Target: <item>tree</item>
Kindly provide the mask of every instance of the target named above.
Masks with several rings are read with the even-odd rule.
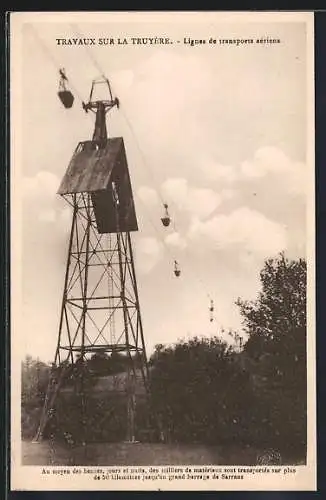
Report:
[[[27,405],[43,403],[48,383],[50,370],[50,366],[38,359],[34,359],[30,356],[28,354],[22,363],[21,377],[22,385],[22,404]]]
[[[290,332],[305,330],[306,326],[306,263],[304,259],[294,260],[290,260],[282,253],[276,258],[267,260],[260,274],[260,279],[262,288],[257,301],[247,301],[238,299],[237,303],[240,309],[244,322],[245,330],[249,337],[246,349],[250,349],[255,350],[256,344],[258,353],[261,351],[261,345],[267,345],[270,340],[278,340],[282,339]]]
[[[280,254],[277,258],[267,260],[260,274],[261,286],[261,291],[256,301],[246,301],[238,299],[237,303],[240,308],[246,333],[249,337],[244,349],[245,353],[256,362],[252,367],[252,378],[256,395],[257,418],[256,427],[260,429],[265,428],[264,433],[267,439],[274,443],[289,444],[292,448],[298,445],[304,448],[306,441],[306,263],[304,259],[293,260],[286,258],[284,254]]]
[[[34,359],[30,356],[26,356],[21,366],[21,414],[22,434],[23,438],[30,438],[35,434],[39,420],[41,410],[43,406],[49,379],[50,369],[51,369],[49,365],[37,359]]]
[[[217,337],[200,339],[196,337],[188,342],[180,342],[172,347],[165,347],[158,345],[150,361],[151,367],[151,404],[168,436],[173,441],[212,443],[231,438],[237,433],[238,427],[245,418],[245,411],[241,411],[248,405],[248,381],[241,370],[240,365],[234,362],[234,354],[231,348]]]
[[[109,357],[106,353],[100,352],[98,353],[94,353],[90,359],[87,364],[89,369],[90,370],[94,372],[98,375],[107,375],[109,371],[109,367],[110,363]]]

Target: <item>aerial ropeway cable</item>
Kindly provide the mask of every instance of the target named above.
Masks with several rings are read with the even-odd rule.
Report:
[[[58,62],[38,32],[32,24],[30,24],[29,28],[32,33],[38,44],[42,49],[46,56],[52,63],[59,73],[60,76],[58,94],[59,98],[63,105],[66,109],[70,109],[73,104],[75,99],[73,93],[77,96],[81,103],[83,103],[83,99],[77,89],[72,83],[71,78],[68,80],[66,72]],[[68,83],[69,82],[70,91],[68,87],[67,89]]]
[[[59,66],[57,62],[46,46],[44,42],[33,27],[31,27],[35,35],[40,42],[44,50],[58,69],[60,77],[58,95],[61,102],[66,109],[70,109],[73,105],[74,101],[74,96],[69,87],[75,92],[81,102],[83,108],[86,112],[86,106],[84,101],[76,90],[68,79],[65,69]],[[159,190],[156,189],[158,195],[162,202],[164,209],[164,213],[161,218],[161,222],[164,227],[169,227],[173,223],[173,229],[177,232],[175,224],[170,217],[169,206],[160,194]],[[89,48],[85,46],[85,48],[93,64],[101,74],[101,76],[109,86],[110,96],[113,91],[111,84],[105,75],[95,57]],[[148,169],[154,181],[153,174],[146,162],[144,155],[140,146],[133,128],[127,116],[122,109],[122,113],[131,131],[142,158],[144,164]],[[214,321],[214,303],[204,286],[206,294],[210,301],[209,314],[210,323]],[[176,277],[180,277],[181,273],[179,262],[175,259],[173,271]],[[170,251],[165,242],[159,235],[159,237],[168,250],[170,253]],[[120,103],[116,97],[115,103],[118,108]],[[203,287],[203,281],[196,276],[196,277]],[[98,82],[93,79],[91,94],[94,84]],[[151,222],[155,230],[157,229],[151,220]]]

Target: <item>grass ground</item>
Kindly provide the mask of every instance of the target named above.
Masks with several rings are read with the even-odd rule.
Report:
[[[259,450],[248,447],[243,448],[232,446],[214,446],[174,444],[140,443],[92,443],[85,446],[76,446],[70,447],[57,443],[52,444],[48,441],[33,443],[29,441],[22,441],[22,449],[23,465],[36,465],[71,466],[96,465],[117,466],[156,465],[238,465],[256,465]],[[285,460],[285,464],[295,465],[293,461]]]

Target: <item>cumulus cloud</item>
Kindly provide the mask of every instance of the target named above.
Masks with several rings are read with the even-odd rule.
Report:
[[[175,231],[167,236],[166,235],[165,242],[166,244],[176,248],[183,249],[185,249],[187,247],[187,243],[186,239],[182,237],[179,233]]]
[[[24,177],[22,181],[23,207],[25,217],[36,220],[44,224],[47,223],[51,224],[55,223],[59,232],[66,233],[69,231],[71,224],[71,210],[57,194],[59,183],[58,177],[53,173],[46,171],[39,171],[36,175]]]
[[[143,203],[149,206],[153,206],[158,204],[159,202],[159,198],[157,193],[153,188],[146,186],[141,186],[138,190],[137,192],[138,196]]]
[[[224,250],[235,249],[258,255],[260,257],[267,257],[285,249],[287,245],[287,234],[285,228],[281,225],[269,219],[257,211],[245,207],[241,207],[226,215],[222,214],[215,216],[208,220],[203,222],[198,219],[194,219],[189,230],[189,237],[194,240],[204,240],[213,242],[217,248]]]
[[[196,140],[199,144],[199,139],[203,134],[203,128],[196,117],[201,111],[204,96],[204,101],[208,101],[214,85],[210,66],[196,55],[156,49],[135,67],[133,83],[123,96],[123,106],[129,119],[148,155],[155,160],[155,165],[164,164],[168,155],[173,156],[172,152],[182,151],[183,159],[187,155],[191,158],[191,144]],[[165,166],[169,171],[173,167],[171,160]],[[139,109],[143,110],[139,114]]]
[[[145,205],[137,210],[139,230],[133,237],[143,316],[150,334],[146,341],[173,341],[186,330],[200,334],[208,322],[207,297],[194,286],[193,268],[208,285],[210,294],[216,288],[220,294],[215,301],[218,323],[237,327],[238,321],[233,316],[233,303],[237,295],[254,298],[259,286],[253,279],[258,261],[288,247],[297,231],[297,241],[305,241],[303,198],[288,193],[305,193],[305,166],[288,158],[276,148],[261,148],[252,159],[247,157],[268,140],[271,144],[284,145],[292,155],[305,156],[305,34],[293,36],[290,26],[282,36],[290,50],[266,59],[266,49],[249,51],[222,49],[216,58],[208,47],[200,51],[169,46],[121,54],[121,48],[112,46],[112,58],[106,59],[106,50],[94,48],[104,70],[112,76],[114,94],[120,98],[121,108],[113,111],[110,120],[110,134],[124,137],[134,192]],[[32,47],[24,44],[23,100],[32,103],[24,119],[24,172],[32,174],[39,165],[46,171],[24,181],[24,206],[25,284],[24,301],[35,291],[35,300],[31,303],[32,319],[39,310],[40,301],[48,292],[49,300],[42,308],[44,315],[43,331],[47,334],[42,346],[56,340],[54,302],[60,303],[68,240],[61,228],[71,226],[71,208],[55,195],[59,181],[78,141],[92,136],[93,122],[89,115],[83,117],[78,106],[66,113],[57,100],[55,74],[34,41]],[[62,49],[59,55],[68,60],[73,79],[80,82],[80,94],[87,96],[94,69],[79,50],[73,52]],[[163,211],[142,164],[142,156],[153,171],[156,186],[164,185],[172,221],[182,232],[162,227],[160,220]],[[154,225],[172,254],[186,248],[178,261],[182,270],[181,279],[176,280],[164,245],[155,237]],[[31,63],[34,68],[46,66],[45,79],[35,87],[35,71],[31,71]],[[50,220],[56,214],[56,224],[39,223],[38,217]],[[32,346],[36,330],[31,323],[29,337]],[[30,148],[30,142],[40,143],[38,150]],[[45,39],[52,40],[46,26]],[[34,283],[37,277],[48,285]],[[153,224],[146,224],[148,212]],[[43,100],[48,106],[39,106]]]
[[[272,146],[267,146],[258,149],[255,153],[252,158],[242,161],[239,166],[222,164],[208,157],[204,157],[197,161],[199,170],[203,174],[203,178],[208,181],[212,181],[224,186],[228,189],[233,189],[235,184],[238,188],[243,181],[247,183],[251,181],[256,182],[266,179],[275,179],[279,182],[281,178],[280,186],[290,194],[305,195],[308,179],[308,173],[307,166],[302,162],[296,161],[292,159],[279,148]]]
[[[35,176],[31,177],[27,177],[27,176],[23,178],[23,193],[25,197],[49,198],[51,199],[55,196],[59,186],[59,181],[58,177],[54,174],[50,172],[46,171],[39,171]]]
[[[44,223],[52,223],[56,221],[58,207],[56,205],[56,194],[59,184],[57,176],[50,172],[46,171],[40,171],[34,176],[24,177],[22,181],[22,190],[24,214],[34,220],[37,220]]]
[[[287,156],[281,149],[274,147],[265,147],[257,150],[254,156],[251,160],[244,161],[241,166],[241,171],[244,178],[251,179],[261,179],[267,176],[272,176],[277,177],[279,183],[290,192],[294,194],[306,194],[307,178],[307,168],[305,164],[301,162],[294,161]]]
[[[236,197],[237,195],[237,191],[234,189],[222,189],[219,194],[222,200],[230,200]]]
[[[178,209],[186,211],[203,219],[213,213],[216,208],[221,204],[221,198],[217,193],[211,189],[207,188],[197,188],[189,186],[188,181],[184,178],[169,178],[162,184],[162,190],[168,200],[172,200]]]
[[[138,239],[136,244],[137,264],[139,271],[146,275],[148,273],[156,266],[163,256],[163,249],[162,245],[156,238],[152,237],[143,237]]]
[[[199,169],[204,176],[208,181],[221,181],[230,184],[235,182],[239,178],[239,173],[236,168],[232,165],[227,165],[219,163],[209,158],[204,157],[198,161],[198,165]]]

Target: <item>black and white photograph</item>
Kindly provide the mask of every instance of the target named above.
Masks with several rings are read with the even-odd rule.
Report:
[[[11,153],[11,488],[17,490],[244,490],[316,490],[315,315],[314,92],[313,13],[142,12],[24,13],[11,14],[10,53]]]

